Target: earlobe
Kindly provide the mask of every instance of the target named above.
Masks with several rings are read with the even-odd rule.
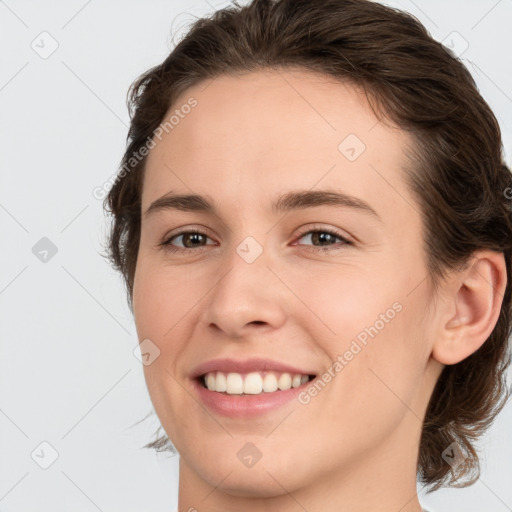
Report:
[[[491,251],[480,251],[475,254],[466,268],[449,279],[447,287],[449,291],[447,312],[440,320],[437,339],[432,351],[432,357],[445,365],[455,364],[463,360],[479,349],[488,338],[495,326],[499,317],[507,280],[505,261],[503,253],[498,253]]]

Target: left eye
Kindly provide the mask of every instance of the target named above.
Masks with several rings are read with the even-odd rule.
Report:
[[[331,247],[337,244],[328,242],[334,242],[334,238],[341,241],[341,245],[349,245],[352,243],[337,232],[324,229],[317,229],[308,231],[300,235],[299,240],[306,237],[310,237],[311,241],[314,242],[327,243],[327,246],[314,246],[311,250],[323,251],[327,251],[340,249],[342,247]]]
[[[160,243],[159,245],[164,247],[165,251],[175,252],[200,249],[206,246],[200,243],[209,238],[206,234],[200,231],[190,230],[176,234]],[[319,246],[314,245],[309,250],[318,251],[328,251],[340,249],[345,245],[352,245],[352,242],[348,240],[339,233],[325,229],[311,230],[301,233],[297,241],[309,236],[313,244],[317,243],[324,244]],[[182,238],[182,244],[191,244],[190,246],[176,247],[172,242],[178,238]],[[336,238],[339,242],[337,245],[335,242]],[[331,246],[338,245],[335,247]]]

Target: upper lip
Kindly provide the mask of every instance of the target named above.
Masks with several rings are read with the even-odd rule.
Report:
[[[314,372],[301,368],[294,367],[274,360],[263,358],[240,359],[220,358],[207,361],[195,367],[191,374],[191,378],[196,378],[207,373],[217,371],[225,373],[245,373],[259,371],[273,371],[281,373],[299,374],[310,375],[314,375]]]

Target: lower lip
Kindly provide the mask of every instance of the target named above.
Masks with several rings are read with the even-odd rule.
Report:
[[[290,388],[289,390],[270,392],[266,392],[256,395],[229,395],[229,394],[211,391],[201,385],[197,379],[192,379],[193,385],[202,402],[213,411],[221,415],[236,418],[252,418],[277,409],[292,400],[314,381],[312,380],[295,388]]]

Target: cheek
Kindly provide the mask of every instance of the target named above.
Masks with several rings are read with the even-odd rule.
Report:
[[[337,269],[333,268],[328,272],[314,272],[297,279],[299,291],[298,295],[305,298],[306,309],[315,321],[302,324],[305,330],[313,331],[313,339],[317,340],[322,339],[328,353],[349,350],[352,340],[357,338],[362,344],[373,337],[377,337],[399,318],[402,307],[402,293],[398,280],[394,283],[389,283],[385,276],[375,272],[375,269],[344,265]],[[296,318],[302,317],[295,311]]]
[[[400,417],[406,410],[404,403],[412,403],[428,357],[428,346],[424,338],[421,327],[422,312],[426,309],[420,290],[411,295],[407,273],[395,271],[393,281],[388,278],[391,273],[381,266],[378,273],[360,270],[344,272],[338,277],[315,275],[308,278],[302,292],[314,309],[314,314],[303,319],[303,327],[322,348],[332,362],[331,373],[337,375],[331,379],[335,393],[332,398],[340,408],[330,411],[336,424],[346,422],[348,417],[371,415],[378,412],[390,415],[391,411]],[[346,416],[349,409],[353,416]]]
[[[143,255],[138,263],[134,279],[133,296],[133,306],[135,322],[140,339],[147,338],[163,339],[173,337],[173,326],[178,324],[180,320],[184,318],[198,300],[190,284],[192,282],[187,273],[166,267],[150,259],[145,259]]]
[[[331,367],[335,376],[308,406],[317,411],[316,430],[323,431],[325,436],[340,440],[331,444],[330,449],[341,457],[344,450],[356,457],[358,451],[369,451],[375,449],[391,436],[406,417],[416,425],[416,419],[413,415],[420,416],[422,411],[416,411],[415,400],[421,376],[419,360],[415,356],[415,349],[406,347],[404,341],[408,328],[402,315],[408,314],[404,308],[379,331],[371,329],[358,331],[368,334],[365,344],[355,337],[347,341],[341,341],[336,348],[331,344],[330,359],[341,364]],[[353,326],[353,332],[359,329]]]

